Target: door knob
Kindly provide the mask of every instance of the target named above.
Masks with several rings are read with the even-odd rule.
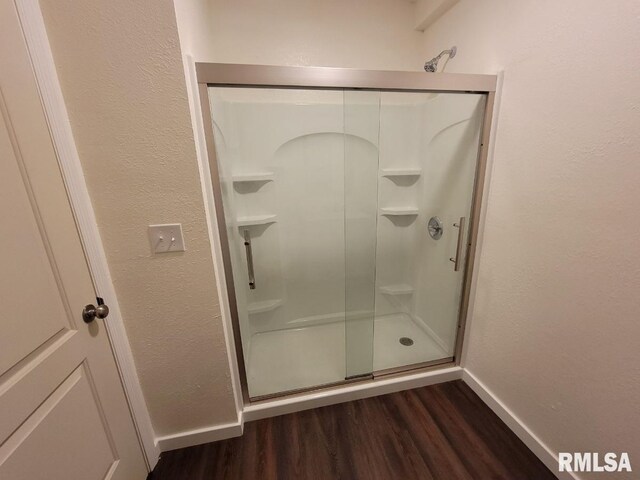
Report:
[[[103,304],[97,306],[97,307],[92,304],[87,304],[84,308],[82,312],[82,316],[85,323],[90,323],[95,320],[95,318],[103,319],[107,317],[109,313],[109,309],[107,305]]]

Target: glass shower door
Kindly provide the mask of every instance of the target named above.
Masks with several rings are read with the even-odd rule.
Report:
[[[345,165],[343,91],[288,89],[209,87],[209,94],[228,243],[249,396],[255,398],[342,382],[347,375],[345,364]]]
[[[474,94],[445,94],[402,92],[382,92],[380,111],[380,149],[379,218],[377,232],[375,319],[374,338],[374,371],[381,372],[450,361],[454,355],[468,243],[468,223],[471,210],[485,97]]]
[[[469,238],[469,223],[473,197],[482,122],[485,106],[485,96],[476,94],[437,94],[431,93],[346,90],[344,94],[345,242],[345,342],[347,379],[452,361],[454,356]]]
[[[253,399],[340,383],[347,380],[450,361],[454,356],[469,237],[469,225],[485,98],[482,94],[344,90],[208,87],[230,267],[249,396]]]

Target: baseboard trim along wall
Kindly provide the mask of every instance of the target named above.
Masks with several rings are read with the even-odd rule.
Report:
[[[156,444],[161,452],[222,440],[235,437],[241,436],[243,432],[243,423],[242,412],[240,412],[236,422],[189,430],[169,435],[156,438]]]
[[[190,430],[156,438],[156,444],[161,452],[237,437],[243,434],[244,422],[252,421],[355,400],[461,379],[488,405],[491,409],[560,480],[582,480],[573,472],[558,472],[558,459],[556,454],[544,443],[498,398],[479,380],[468,370],[455,366],[447,368],[394,377],[378,379],[290,397],[265,401],[247,406],[239,414],[236,422]]]
[[[582,480],[573,472],[558,472],[558,458],[556,454],[524,424],[522,420],[518,417],[478,379],[470,372],[464,368],[462,376],[463,380],[520,439],[560,480]]]
[[[298,395],[294,397],[270,400],[245,407],[244,411],[239,413],[237,422],[190,430],[156,438],[156,445],[162,452],[236,437],[242,435],[244,427],[244,422],[252,421],[276,416],[385,394],[461,379],[463,371],[460,367],[455,366],[438,370],[423,372],[401,376],[385,378],[358,383],[327,390]]]

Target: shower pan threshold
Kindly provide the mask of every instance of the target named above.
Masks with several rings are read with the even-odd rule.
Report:
[[[259,333],[252,335],[249,348],[248,377],[250,397],[256,398],[291,392],[343,382],[346,376],[345,341],[345,325],[342,320],[309,326]],[[377,316],[374,322],[374,343],[373,372],[384,372],[417,364],[447,359],[451,357],[430,334],[407,314],[403,313]],[[411,346],[404,346],[399,340],[406,337],[414,341]]]
[[[429,366],[418,366],[414,369],[358,380],[349,381],[296,392],[290,392],[283,396],[268,396],[263,398],[255,399],[243,406],[242,417],[244,422],[248,422],[331,405],[432,385],[462,379],[464,371],[462,367],[456,364],[451,360],[445,360],[441,363],[437,362]]]

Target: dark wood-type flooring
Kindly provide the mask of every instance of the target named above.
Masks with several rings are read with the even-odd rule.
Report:
[[[150,476],[153,480],[284,479],[367,479],[474,479],[543,480],[556,478],[462,380],[446,383],[247,423],[242,437],[163,453],[157,466]]]

